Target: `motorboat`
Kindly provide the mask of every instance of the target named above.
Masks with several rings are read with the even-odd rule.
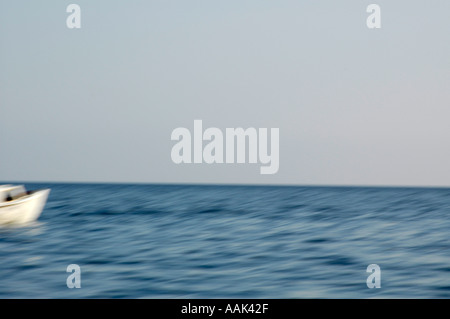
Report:
[[[23,185],[0,185],[0,224],[20,224],[32,222],[39,218],[46,203],[50,190],[51,189],[46,189],[30,191],[27,191]]]

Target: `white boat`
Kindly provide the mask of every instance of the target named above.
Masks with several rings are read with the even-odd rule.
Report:
[[[50,190],[51,189],[47,189],[32,191],[27,191],[23,185],[16,186],[10,185],[0,185],[0,224],[19,224],[31,222],[38,219],[46,203]]]

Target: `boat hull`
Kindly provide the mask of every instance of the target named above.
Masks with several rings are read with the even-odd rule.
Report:
[[[28,223],[36,220],[40,215],[46,203],[48,196],[50,192],[50,189],[46,189],[44,190],[40,190],[17,200],[1,203],[0,208],[0,224],[19,224]]]

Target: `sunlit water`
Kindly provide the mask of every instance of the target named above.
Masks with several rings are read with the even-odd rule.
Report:
[[[30,189],[50,187],[52,191],[43,213],[37,222],[25,227],[0,227],[0,298],[450,298],[450,189],[387,188],[287,187],[131,185],[57,184],[25,184]],[[69,289],[66,284],[68,264],[78,264],[81,268],[81,289]],[[370,273],[366,272],[368,264],[378,264],[381,269],[381,288],[368,289],[366,280]]]

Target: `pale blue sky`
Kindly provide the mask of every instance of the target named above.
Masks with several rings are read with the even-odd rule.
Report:
[[[237,1],[8,1],[0,2],[0,181],[48,181],[181,183],[226,183],[450,186],[450,124],[450,18],[450,1],[359,1],[271,1],[267,0]],[[170,139],[172,130],[178,127],[192,128],[194,119],[202,119],[204,127],[280,127],[280,169],[276,175],[259,175],[260,164],[175,165],[171,160],[170,151],[174,143]],[[382,29],[371,30],[366,27],[366,6],[374,2],[381,6]],[[66,6],[75,2],[81,6],[81,30],[66,28]]]

